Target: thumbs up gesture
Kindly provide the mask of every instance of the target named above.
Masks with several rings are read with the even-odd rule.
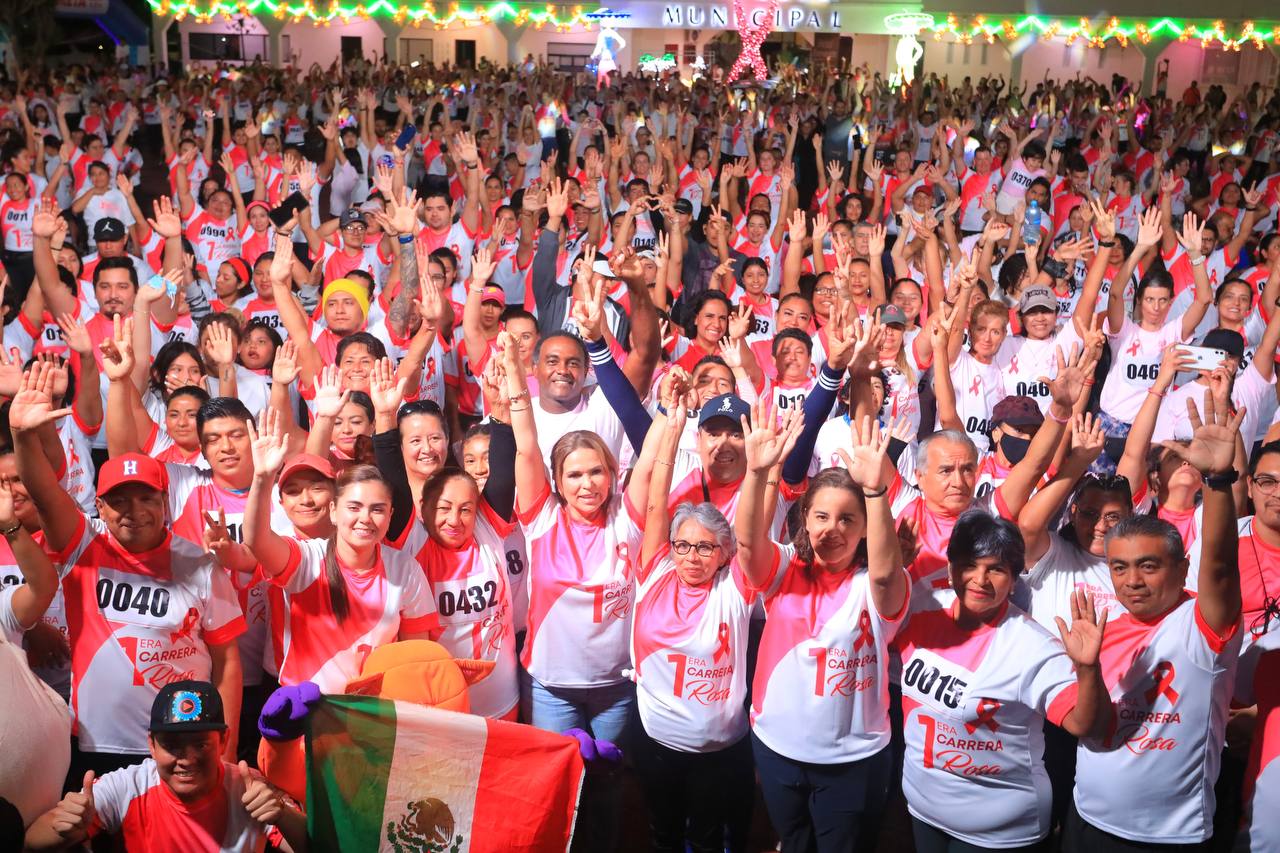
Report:
[[[95,773],[91,770],[84,775],[82,792],[76,793],[68,793],[54,810],[52,828],[62,837],[68,839],[77,839],[88,832],[95,816],[94,795]]]
[[[268,783],[262,775],[248,766],[242,759],[238,766],[240,776],[245,788],[241,801],[245,809],[253,819],[263,824],[276,824],[286,806],[279,791]]]

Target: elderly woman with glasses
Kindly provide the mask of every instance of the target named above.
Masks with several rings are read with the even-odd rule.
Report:
[[[686,411],[682,395],[672,394],[653,422],[631,478],[647,497],[632,637],[632,656],[640,722],[640,747],[631,752],[648,802],[653,850],[663,851],[723,851],[726,825],[730,826],[730,850],[745,842],[754,779],[746,711],[746,658],[751,606],[756,593],[734,560],[738,548],[732,527],[713,503],[682,503],[669,513],[667,499]]]

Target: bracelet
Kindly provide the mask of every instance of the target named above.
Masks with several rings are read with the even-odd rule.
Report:
[[[661,404],[656,405],[656,411],[660,414],[665,416],[668,414],[668,410]]]
[[[1049,418],[1059,424],[1067,424],[1070,420],[1070,415],[1064,418],[1058,417],[1054,412],[1051,405],[1047,411],[1047,413]]]
[[[526,406],[524,407],[509,407],[508,412],[511,413],[521,412],[528,411],[530,407]]]
[[[526,389],[516,394],[510,395],[508,397],[509,402],[513,403],[523,399],[530,399],[530,393],[528,389]]]
[[[1252,205],[1254,206],[1247,206],[1246,205],[1245,210],[1249,212],[1252,212],[1257,210],[1257,205]]]
[[[1199,256],[1190,260],[1190,264],[1194,267],[1203,266],[1205,262],[1204,256]]]
[[[779,481],[775,480],[767,480],[765,483],[766,486],[773,486],[775,487],[779,485]]]
[[[407,245],[413,242],[414,238],[412,234],[405,234],[398,237],[399,244],[403,245]]]
[[[1165,397],[1165,392],[1157,392],[1154,388],[1150,388],[1147,393],[1155,396],[1161,399]]]
[[[464,161],[462,165],[468,169],[476,169],[479,165],[478,161],[474,161],[470,163]]]
[[[18,533],[22,528],[21,522],[16,520],[11,527],[0,529],[0,535],[3,535],[7,539]]]
[[[1113,248],[1116,244],[1116,240],[1113,239],[1109,241],[1098,240],[1098,245],[1102,247]]]
[[[669,467],[674,467],[673,463],[663,460],[655,460],[655,464],[662,465]]]
[[[1204,485],[1213,488],[1223,488],[1231,486],[1239,480],[1239,472],[1235,467],[1226,472],[1204,475],[1203,478]],[[7,531],[0,531],[6,533],[7,536]]]
[[[888,487],[887,485],[882,487],[879,491],[869,493],[864,489],[862,491],[863,497],[869,499],[882,497],[887,493]]]
[[[1089,387],[1095,385],[1095,379],[1091,377],[1082,383],[1085,387]]]

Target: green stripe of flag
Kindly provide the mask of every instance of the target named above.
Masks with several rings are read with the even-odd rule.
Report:
[[[396,710],[393,702],[370,697],[335,695],[327,697],[309,716],[305,741],[307,774],[308,831],[313,851],[375,851],[379,849],[384,829],[382,825],[387,784],[396,743]]]

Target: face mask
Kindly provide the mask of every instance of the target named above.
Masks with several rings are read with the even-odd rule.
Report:
[[[999,447],[1009,461],[1011,465],[1016,465],[1024,459],[1029,449],[1030,439],[1019,438],[1008,434],[1000,436]]]

